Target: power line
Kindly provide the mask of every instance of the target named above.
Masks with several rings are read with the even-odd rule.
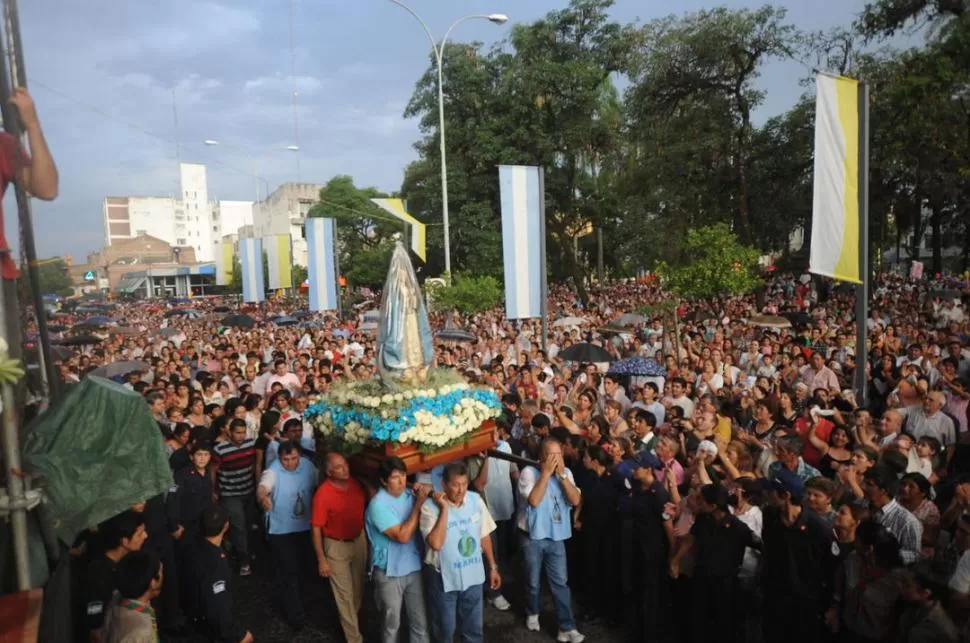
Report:
[[[69,95],[59,90],[54,89],[35,79],[31,79],[31,83],[32,87],[39,87],[47,91],[68,101],[72,102],[89,111],[97,114],[107,119],[123,125],[133,130],[166,143],[171,143],[171,138],[166,136],[159,135],[136,124],[122,119],[96,106]]]

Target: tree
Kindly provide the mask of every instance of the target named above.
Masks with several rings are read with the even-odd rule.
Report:
[[[669,290],[680,297],[707,299],[723,294],[738,295],[748,293],[763,282],[757,274],[759,253],[756,248],[741,244],[734,233],[727,224],[718,224],[688,231],[681,260],[675,264],[660,264],[658,272]]]
[[[318,203],[314,204],[308,213],[308,217],[323,217],[335,219],[337,228],[337,250],[340,269],[352,286],[377,286],[382,284],[385,277],[394,240],[405,229],[405,225],[372,203],[370,199],[388,196],[372,187],[358,188],[351,177],[342,175],[333,178],[320,190]]]
[[[475,314],[495,307],[500,303],[503,293],[503,289],[499,281],[491,276],[472,276],[460,274],[455,274],[450,285],[435,288],[431,297],[435,310],[457,310],[464,314]]]
[[[756,10],[733,10],[722,8],[654,21],[642,29],[630,100],[641,123],[639,129],[655,127],[656,121],[700,120],[702,140],[692,143],[683,133],[688,130],[677,128],[673,130],[677,139],[695,150],[702,146],[707,148],[701,159],[702,164],[714,170],[713,178],[720,183],[729,172],[734,183],[729,206],[732,222],[742,238],[750,243],[754,237],[750,204],[751,143],[753,134],[752,113],[763,101],[765,93],[754,86],[763,64],[771,59],[789,57],[793,52],[798,34],[794,27],[785,23],[785,9],[766,6]]]
[[[308,278],[308,270],[306,267],[299,265],[294,265],[292,269],[292,276],[293,288],[298,290]]]
[[[61,258],[38,262],[37,268],[41,294],[55,294],[61,296],[70,296],[74,294],[73,283],[66,264]],[[27,278],[26,269],[21,272],[21,281],[25,282]],[[28,292],[22,288],[20,292]]]
[[[633,30],[610,21],[607,11],[613,0],[573,0],[565,10],[551,12],[532,24],[515,25],[508,43],[482,56],[477,45],[453,44],[445,49],[444,66],[450,206],[458,214],[452,240],[456,268],[499,274],[501,267],[500,207],[496,168],[498,164],[524,164],[544,167],[549,238],[547,262],[554,278],[571,278],[584,299],[585,267],[574,252],[571,232],[601,216],[592,168],[600,166],[609,146],[609,131],[619,130],[616,119],[607,118],[604,87],[610,83],[612,74],[626,72],[634,40]],[[419,82],[405,115],[419,117],[425,137],[417,146],[421,159],[409,168],[402,191],[416,212],[439,212],[437,93],[433,68]]]

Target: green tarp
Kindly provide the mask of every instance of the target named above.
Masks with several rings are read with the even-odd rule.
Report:
[[[87,377],[61,400],[25,427],[23,439],[24,468],[43,488],[57,534],[66,543],[71,544],[81,531],[169,489],[173,481],[160,430],[142,396],[104,378]]]

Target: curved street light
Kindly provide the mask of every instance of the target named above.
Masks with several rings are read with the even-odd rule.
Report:
[[[505,14],[473,14],[462,17],[455,21],[446,31],[439,45],[435,39],[430,29],[423,19],[411,8],[401,0],[389,0],[405,10],[421,24],[432,45],[437,67],[440,152],[441,160],[442,208],[444,236],[445,272],[449,281],[451,276],[450,238],[446,156],[443,84],[443,53],[448,38],[452,30],[461,23],[469,20],[478,19],[486,20],[499,25],[506,23],[509,19]]]

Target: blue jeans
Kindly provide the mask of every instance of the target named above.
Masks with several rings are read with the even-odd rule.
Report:
[[[576,622],[572,611],[570,590],[567,584],[568,577],[564,542],[547,539],[535,540],[523,535],[521,545],[523,549],[528,585],[527,615],[538,615],[540,611],[540,597],[541,575],[544,570],[553,598],[559,629],[563,631],[576,630]]]
[[[484,639],[483,632],[483,584],[474,586],[463,591],[444,592],[442,575],[430,565],[424,565],[425,588],[427,595],[431,626],[431,639],[436,642],[453,642],[457,623],[461,624],[460,635],[461,643],[482,643]]]
[[[382,618],[382,643],[397,643],[401,620],[402,607],[407,610],[410,634],[409,643],[429,643],[425,602],[421,572],[417,571],[402,577],[388,577],[384,570],[375,567],[372,574],[376,603]]]

